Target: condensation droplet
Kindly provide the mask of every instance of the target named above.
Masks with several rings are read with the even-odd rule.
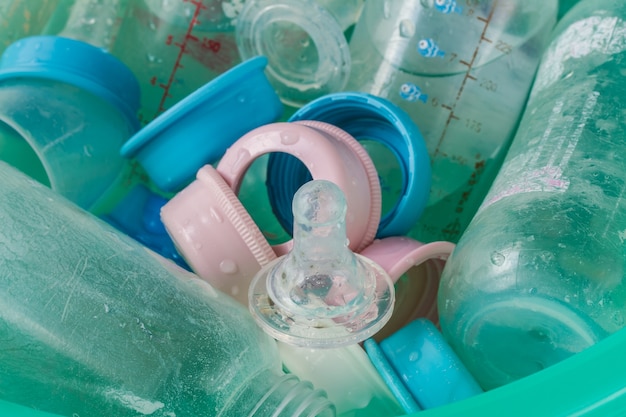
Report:
[[[418,351],[413,351],[409,354],[408,358],[410,362],[414,362],[418,360],[419,360],[420,356]]]
[[[241,171],[246,161],[250,160],[250,152],[246,149],[240,149],[237,155],[237,157],[234,163],[232,164],[231,169],[231,173],[235,174]]]
[[[233,274],[237,272],[238,271],[238,267],[235,261],[234,261],[230,259],[225,259],[220,262],[219,267],[220,271],[221,271],[226,274]]]
[[[493,264],[497,266],[501,266],[504,262],[505,261],[505,257],[502,253],[495,251],[491,253],[490,259]]]
[[[420,0],[421,5],[425,8],[431,8],[433,5],[433,0]]]
[[[528,291],[530,295],[535,295],[537,292],[537,288],[533,287],[528,290]]]
[[[212,206],[209,210],[211,217],[220,223],[223,223],[223,218],[219,212],[213,207]]]
[[[387,0],[385,0],[383,4],[383,16],[385,19],[389,19],[391,15],[391,5],[389,1]]]
[[[297,143],[300,137],[300,136],[297,132],[293,131],[285,131],[280,134],[282,144],[287,145],[291,145]]]
[[[415,32],[415,27],[414,23],[410,20],[409,19],[405,19],[400,22],[399,32],[401,37],[409,38],[413,36]]]

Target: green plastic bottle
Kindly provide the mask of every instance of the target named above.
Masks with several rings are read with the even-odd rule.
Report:
[[[0,399],[44,411],[70,417],[134,416],[169,417],[234,416],[335,416],[334,407],[322,393],[293,375],[283,374],[276,343],[259,328],[245,308],[198,278],[146,249],[9,165],[0,162],[0,277]]]
[[[484,388],[494,388],[539,371],[588,348],[624,326],[626,313],[626,286],[624,281],[626,244],[626,197],[624,133],[626,126],[624,109],[626,58],[626,3],[620,0],[586,0],[579,3],[557,24],[549,47],[544,54],[521,124],[501,169],[485,200],[448,261],[442,276],[438,304],[443,333]]]

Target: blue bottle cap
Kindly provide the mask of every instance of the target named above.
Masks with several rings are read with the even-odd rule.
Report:
[[[410,414],[422,410],[404,384],[391,365],[375,340],[370,338],[364,341],[363,346],[372,363],[387,385],[390,390],[403,408],[405,412]]]
[[[34,36],[21,39],[9,45],[0,58],[0,80],[21,77],[30,77],[50,79],[76,86],[104,99],[120,110],[135,129],[140,129],[137,114],[140,103],[140,89],[138,81],[130,69],[114,56],[104,50],[77,40],[55,36]]]
[[[303,107],[293,114],[289,121],[308,120],[322,121],[337,126],[350,134],[359,141],[366,140],[379,142],[391,151],[398,161],[402,177],[402,195],[391,210],[383,215],[377,233],[377,238],[405,235],[420,217],[426,205],[429,195],[431,183],[431,172],[430,161],[425,142],[417,126],[404,111],[390,101],[367,93],[348,92],[330,94],[313,101]],[[291,214],[291,198],[302,183],[308,179],[306,168],[292,157],[284,154],[272,154],[268,160],[267,181],[270,201],[278,219],[286,230],[292,230],[293,218]]]
[[[235,141],[250,130],[277,120],[282,113],[283,106],[263,72],[268,60],[264,57],[260,56],[248,60],[234,67],[209,82],[164,112],[127,141],[122,148],[122,155],[126,157],[134,157],[139,161],[155,184],[164,191],[176,191],[194,178],[195,174],[202,166],[216,162]]]
[[[160,210],[169,200],[154,193],[143,185],[138,185],[131,189],[112,211],[101,218],[106,222],[164,257],[172,260],[182,267],[191,270],[179,254],[160,217]]]
[[[474,396],[483,392],[479,385],[444,339],[433,323],[425,319],[416,319],[377,345],[370,342],[368,348],[368,355],[394,393],[400,380],[423,409],[428,409],[444,405]],[[380,366],[383,357],[392,366],[388,367]]]

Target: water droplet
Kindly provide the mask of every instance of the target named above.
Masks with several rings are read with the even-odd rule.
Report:
[[[246,149],[240,149],[238,152],[237,157],[231,168],[231,173],[235,174],[241,172],[244,164],[246,164],[248,160],[249,161],[251,156],[249,151]]]
[[[409,38],[413,36],[415,32],[415,27],[414,23],[410,20],[409,19],[405,19],[400,22],[399,33],[400,31],[400,36],[404,37]]]
[[[531,295],[535,295],[537,292],[537,288],[533,287],[529,289],[528,292]]]
[[[410,362],[414,362],[418,360],[419,360],[420,356],[418,351],[413,351],[409,354],[408,358]]]
[[[226,274],[233,274],[237,272],[238,271],[238,267],[235,261],[234,261],[230,259],[225,259],[220,262],[219,267],[220,271]]]
[[[104,304],[104,309],[105,313],[109,313],[110,309],[109,305],[108,304]]]
[[[308,47],[310,44],[310,40],[307,36],[306,38],[302,38],[300,41],[300,45],[304,48]]]
[[[565,295],[567,296],[564,296],[564,301],[568,303],[569,303],[571,299],[569,295]]]
[[[288,131],[283,131],[280,135],[282,144],[287,145],[292,145],[298,142],[299,138],[300,140],[300,136],[297,132],[286,130]]]
[[[624,318],[620,311],[616,312],[612,315],[612,319],[616,325],[620,326],[621,327],[624,323]]]
[[[501,266],[504,262],[505,261],[505,257],[502,253],[495,251],[491,253],[490,259],[493,264],[497,266]]]
[[[211,217],[220,223],[223,223],[223,218],[219,212],[213,207],[212,206],[209,210]]]
[[[156,61],[156,57],[154,55],[150,54],[146,54],[146,59],[147,57],[148,62],[153,63]]]
[[[433,5],[433,0],[420,0],[421,5],[425,8],[431,8]]]
[[[391,6],[390,1],[386,0],[385,0],[383,4],[383,16],[385,19],[389,19],[391,15]]]

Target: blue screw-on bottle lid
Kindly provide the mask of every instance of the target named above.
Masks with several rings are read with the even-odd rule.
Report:
[[[429,157],[424,139],[419,129],[406,112],[388,100],[371,94],[356,92],[340,92],[326,95],[308,103],[291,116],[289,121],[312,120],[321,121],[337,126],[360,141],[374,141],[389,149],[397,159],[402,180],[402,188],[401,195],[391,209],[382,216],[376,237],[399,236],[406,234],[420,217],[427,203],[431,185],[431,169]],[[290,202],[298,187],[309,179],[307,169],[292,157],[285,154],[271,154],[268,162],[267,175],[268,192],[273,209],[281,225],[287,230],[293,230],[293,218],[290,212]]]
[[[461,400],[483,392],[481,388],[445,340],[433,323],[426,319],[416,319],[378,344],[370,338],[364,346],[374,365],[390,388],[395,393],[406,395],[405,387],[423,409],[429,409]],[[410,400],[404,397],[397,399],[403,404]]]
[[[265,124],[275,121],[282,114],[283,106],[263,72],[268,62],[264,56],[258,56],[243,62],[225,72],[198,89],[161,114],[128,140],[121,148],[122,155],[129,158],[134,157],[139,161],[155,184],[163,191],[177,191],[194,177],[195,173],[204,165],[214,163],[222,157],[227,148],[247,132]]]
[[[50,79],[76,86],[104,99],[116,107],[123,113],[135,130],[140,129],[137,114],[140,103],[140,86],[132,71],[118,59],[104,50],[81,41],[55,36],[32,36],[17,41],[8,46],[0,58],[0,80],[22,77],[30,77]]]

